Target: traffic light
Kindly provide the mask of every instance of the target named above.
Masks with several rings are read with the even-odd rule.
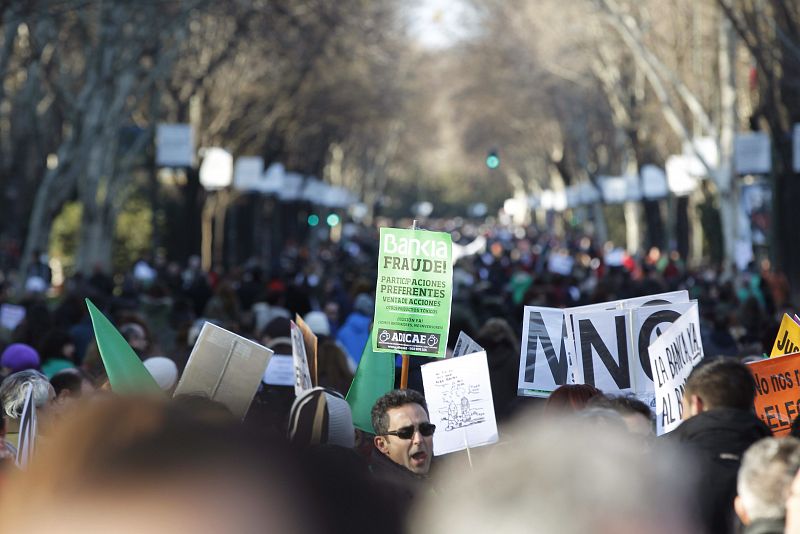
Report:
[[[327,217],[326,221],[328,226],[333,227],[337,226],[340,222],[341,218],[337,215],[338,214],[332,213]]]
[[[491,150],[488,154],[485,161],[488,168],[493,170],[498,168],[500,164],[500,159],[498,155],[496,150]]]
[[[314,227],[315,227],[319,224],[320,220],[319,216],[315,214],[310,214],[308,217],[307,221],[309,226]]]

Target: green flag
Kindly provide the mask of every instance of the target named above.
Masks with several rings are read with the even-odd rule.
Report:
[[[371,334],[364,348],[356,373],[346,397],[352,412],[354,427],[366,432],[374,433],[371,421],[371,410],[377,399],[394,388],[395,358],[393,354],[374,352]]]
[[[158,385],[144,366],[140,359],[116,328],[87,297],[86,302],[91,318],[99,351],[105,367],[111,389],[117,394],[163,394]]]

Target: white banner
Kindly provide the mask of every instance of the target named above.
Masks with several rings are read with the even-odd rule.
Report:
[[[574,382],[571,373],[572,365],[565,347],[566,333],[564,309],[525,306],[524,313],[518,384],[518,395],[547,398],[558,386]]]
[[[465,449],[495,443],[499,440],[493,404],[491,385],[486,353],[478,352],[455,358],[446,359],[424,365],[421,368],[425,397],[430,416],[430,421],[437,426],[433,439],[434,455],[438,456]]]
[[[478,352],[484,351],[484,349],[465,333],[461,331],[457,339],[453,352],[453,357],[457,357]]]
[[[194,134],[191,125],[187,124],[158,124],[156,131],[156,165],[170,167],[190,167],[194,165]]]
[[[734,166],[736,174],[766,174],[770,172],[772,167],[771,154],[771,141],[767,133],[760,132],[737,133],[735,137],[734,156]]]
[[[234,170],[234,177],[233,182],[234,188],[240,191],[259,191],[264,171],[264,160],[260,157],[240,157],[236,159]]]
[[[657,436],[675,429],[681,423],[683,393],[686,380],[694,367],[701,361],[704,355],[700,333],[699,315],[697,303],[693,302],[691,307],[648,347],[649,357],[655,383]]]

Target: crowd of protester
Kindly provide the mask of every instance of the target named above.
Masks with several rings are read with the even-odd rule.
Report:
[[[372,408],[373,435],[354,429],[345,397],[367,341],[375,307],[377,230],[362,228],[346,230],[341,241],[306,246],[289,242],[270,270],[255,261],[227,269],[202,270],[196,256],[183,265],[160,256],[141,259],[125,273],[76,274],[54,289],[48,266],[36,256],[27,273],[3,273],[0,302],[25,308],[20,322],[0,325],[0,400],[3,417],[2,473],[0,477],[0,525],[32,532],[487,532],[782,532],[800,532],[800,482],[792,483],[800,464],[800,436],[777,439],[752,411],[755,387],[745,362],[769,352],[783,311],[793,311],[785,278],[762,263],[735,275],[709,267],[689,269],[677,254],[652,250],[636,257],[578,234],[562,240],[533,230],[461,226],[449,229],[443,222],[441,230],[451,230],[456,244],[449,351],[462,330],[486,350],[500,441],[495,445],[434,458],[432,442],[435,429],[429,420],[419,370],[428,359],[412,357],[408,389],[390,391]],[[561,386],[546,401],[517,396],[523,306],[567,307],[665,292],[685,288],[699,303],[705,363],[693,371],[684,393],[684,421],[677,430],[656,440],[652,410],[636,399],[609,395],[589,385]],[[111,393],[84,299],[88,298],[108,315],[163,391],[173,392],[204,322],[209,321],[254,340],[281,354],[291,354],[290,321],[299,314],[319,338],[317,387],[296,398],[293,387],[261,385],[243,422],[235,421],[223,405],[197,398],[156,399],[118,396]],[[40,417],[36,456],[24,472],[15,467],[25,389],[30,386]]]

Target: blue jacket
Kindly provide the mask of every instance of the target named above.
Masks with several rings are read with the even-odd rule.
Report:
[[[348,316],[344,323],[339,329],[336,336],[337,340],[345,347],[350,357],[357,365],[361,358],[365,346],[369,337],[372,318],[359,312],[355,311]]]

